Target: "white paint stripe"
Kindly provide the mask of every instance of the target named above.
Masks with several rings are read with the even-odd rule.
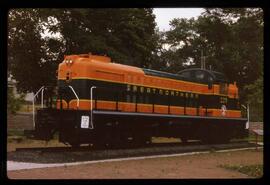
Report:
[[[262,142],[256,142],[258,143],[254,142],[250,142],[250,143],[257,144],[263,146],[265,144]]]
[[[237,151],[245,150],[252,149],[256,149],[256,147],[254,148],[246,148],[234,149],[220,150],[214,152],[224,152]],[[257,147],[257,149],[261,149],[264,147]]]
[[[212,151],[205,151],[203,152],[193,152],[178,154],[158,155],[151,156],[133,157],[124,158],[110,159],[101,160],[91,161],[78,162],[66,163],[43,164],[37,163],[27,163],[23,162],[7,161],[7,171],[23,170],[27,169],[46,168],[54,167],[71,166],[78,165],[91,164],[109,162],[127,161],[130,160],[138,160],[156,158],[175,157],[180,156],[184,156],[209,153]],[[253,149],[256,149],[256,147],[252,148],[248,148],[234,149],[223,150],[215,151],[216,152],[222,152],[237,151]],[[258,147],[258,149],[264,148],[262,147]]]

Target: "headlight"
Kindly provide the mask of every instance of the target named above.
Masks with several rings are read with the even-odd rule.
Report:
[[[74,61],[68,59],[64,61],[66,62],[65,63],[68,65],[68,64],[72,64],[73,62]]]

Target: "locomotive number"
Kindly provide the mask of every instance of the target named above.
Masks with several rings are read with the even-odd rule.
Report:
[[[81,116],[81,128],[89,128],[89,116]]]

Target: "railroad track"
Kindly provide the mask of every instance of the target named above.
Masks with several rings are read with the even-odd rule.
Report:
[[[194,142],[182,143],[178,142],[168,143],[153,143],[137,147],[133,146],[123,147],[116,147],[106,146],[102,147],[88,146],[83,146],[75,148],[69,146],[63,147],[42,147],[22,148],[16,148],[17,153],[18,152],[26,151],[32,152],[30,151],[36,152],[34,151],[43,152],[80,152],[101,151],[105,150],[109,151],[120,150],[132,150],[154,148],[166,148],[177,147],[177,148],[181,147],[184,149],[189,149],[193,148],[194,150],[201,149],[210,149],[215,150],[230,149],[248,147],[256,147],[256,143],[250,143],[246,141],[243,141],[231,142],[227,144],[217,144],[205,145],[203,144],[199,141],[192,141]]]
[[[154,147],[165,147],[184,146],[192,146],[199,145],[202,143],[199,141],[195,141],[184,144],[179,142],[163,143],[154,143],[148,144],[141,146],[127,146],[123,147],[119,146],[102,146],[97,147],[93,146],[83,146],[74,148],[70,146],[56,147],[36,147],[16,148],[16,151],[20,152],[23,151],[31,151],[50,152],[72,152],[89,151],[93,151],[110,150],[129,149],[151,148]]]
[[[257,146],[255,143],[241,142],[232,142],[228,144],[208,145],[204,145],[198,142],[193,142],[188,144],[178,143],[155,143],[144,146],[133,148],[132,147],[126,148],[98,148],[85,146],[77,148],[65,147],[57,147],[21,148],[17,148],[16,151],[8,153],[8,160],[13,161],[23,162],[44,163],[64,163],[84,161],[88,161],[101,160],[122,158],[133,157],[143,157],[157,155],[162,155],[177,154],[195,152],[204,152],[224,150],[235,149],[254,148]]]

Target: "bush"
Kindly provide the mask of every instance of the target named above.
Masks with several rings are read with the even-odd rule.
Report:
[[[243,165],[238,166],[222,165],[221,167],[232,170],[234,170],[247,175],[252,177],[256,177],[259,178],[263,176],[263,165],[259,164],[255,165],[241,166]]]
[[[261,75],[255,82],[251,84],[244,87],[248,94],[248,99],[247,103],[249,103],[250,111],[250,120],[253,121],[258,121],[262,122],[263,120],[264,111],[263,108],[263,98],[264,100],[263,93],[263,75]]]
[[[21,107],[24,102],[24,98],[25,96],[26,95],[22,94],[17,98],[15,97],[13,93],[13,89],[12,88],[8,88],[8,94],[7,107],[7,111],[12,114],[14,114],[19,110],[20,110]]]
[[[263,103],[253,103],[249,105],[250,109],[250,120],[256,122],[263,122],[264,111],[263,108]]]

